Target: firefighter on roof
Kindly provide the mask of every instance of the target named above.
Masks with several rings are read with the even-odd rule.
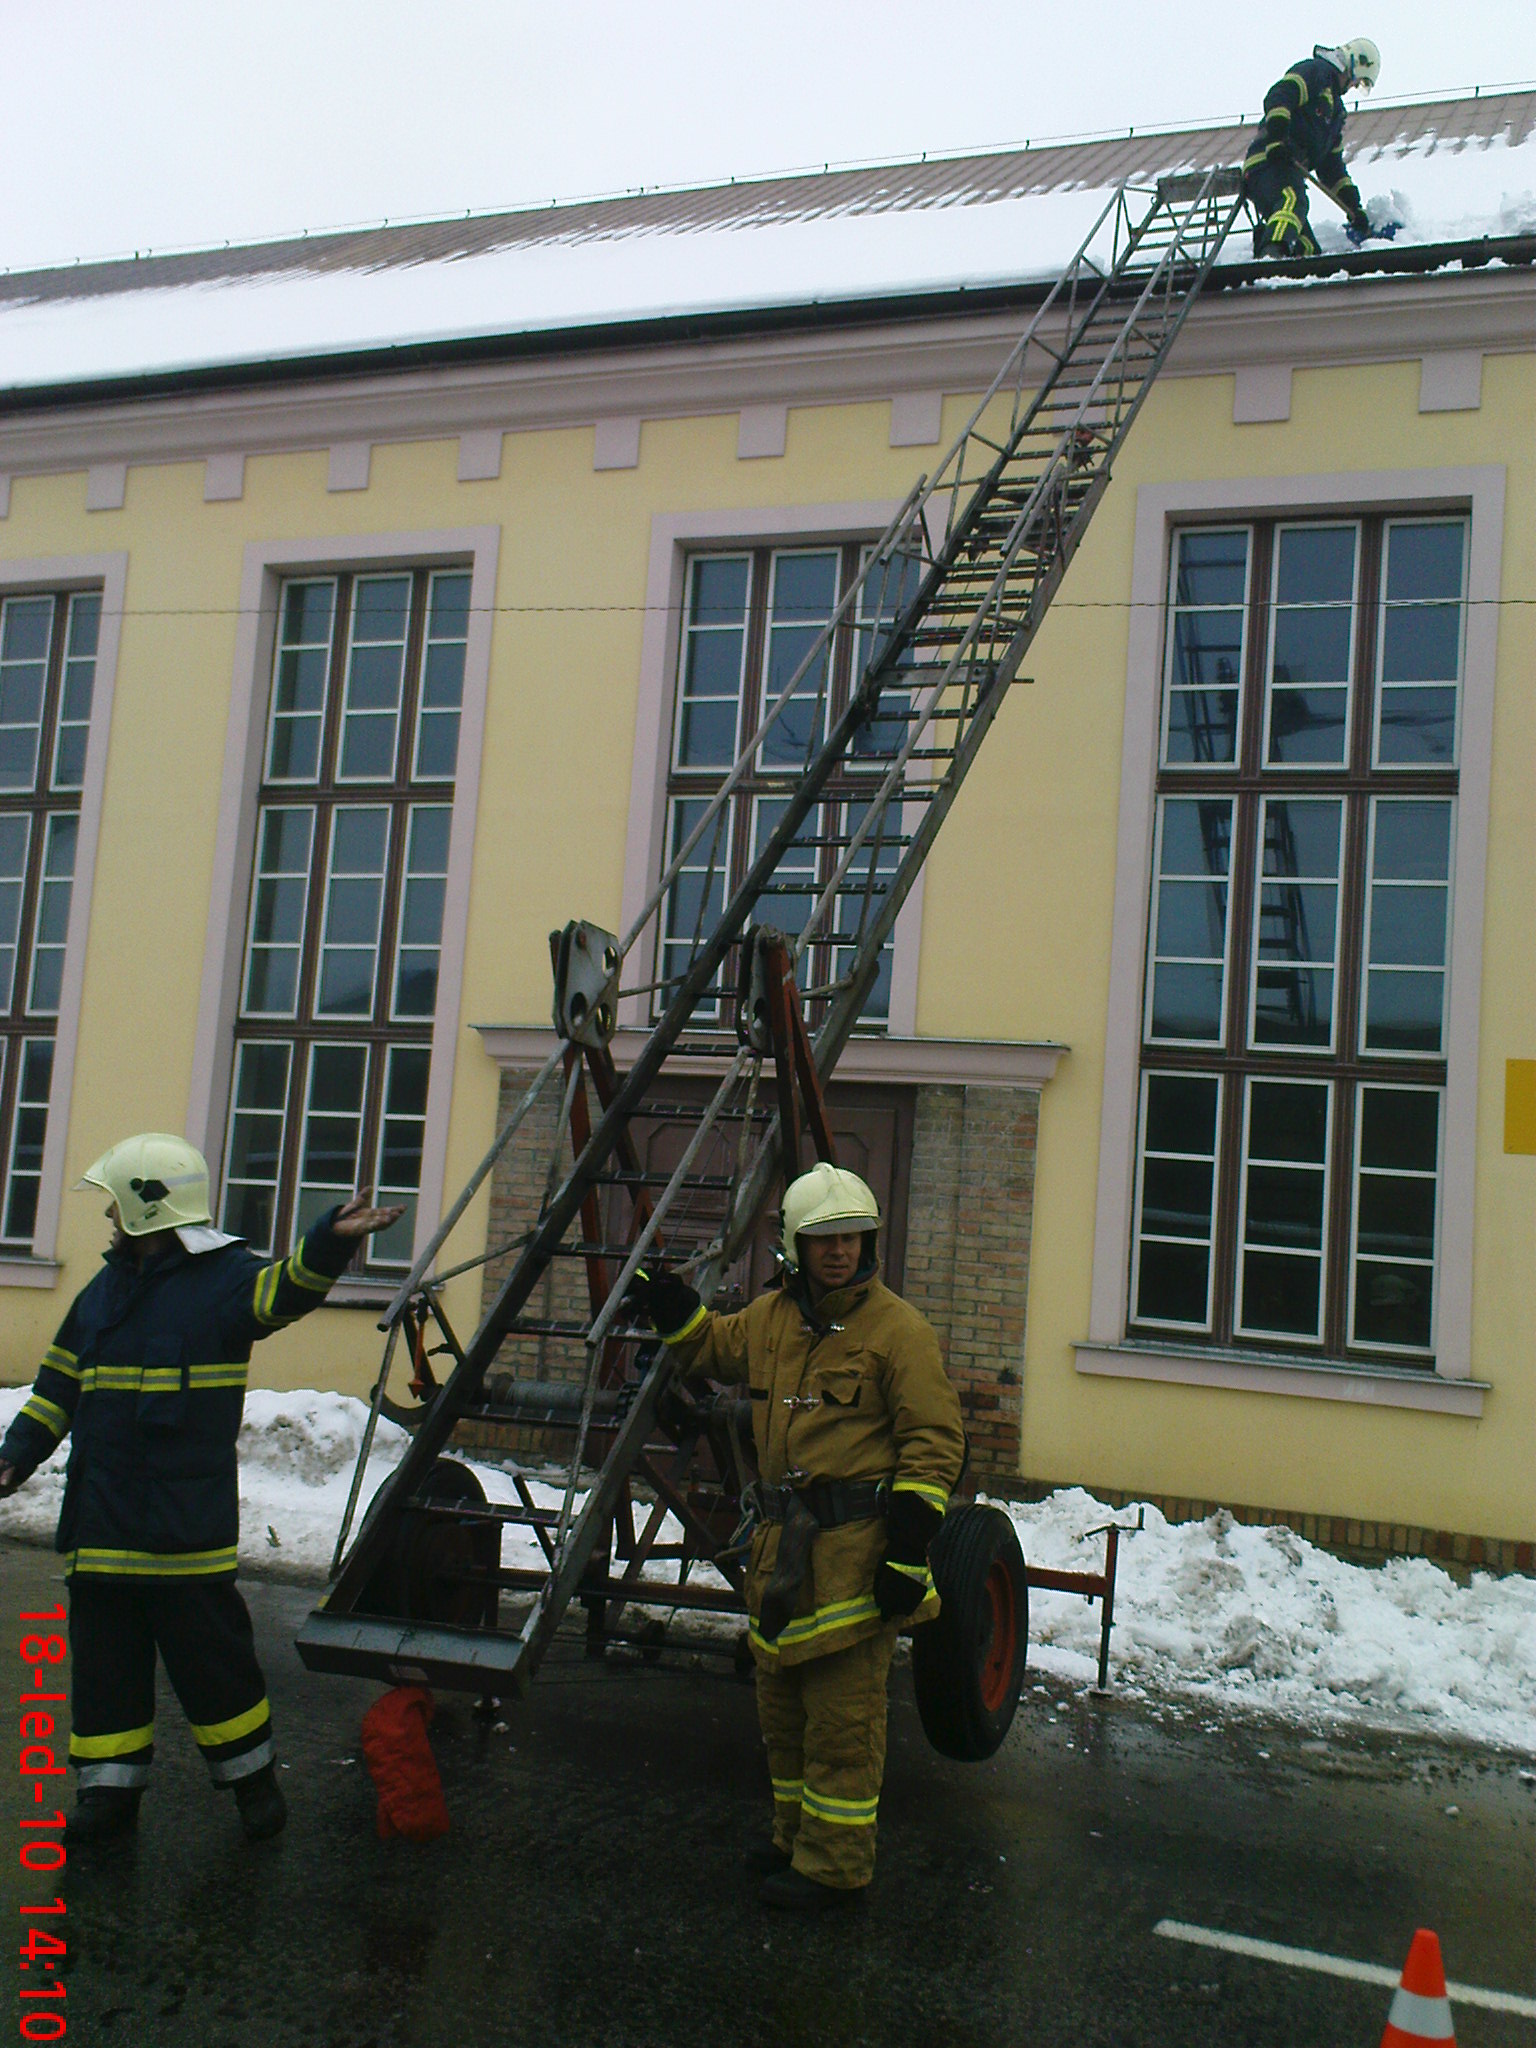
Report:
[[[1380,52],[1372,41],[1361,36],[1336,47],[1316,46],[1312,56],[1293,65],[1265,96],[1263,124],[1252,141],[1243,167],[1244,193],[1255,213],[1254,256],[1310,256],[1319,253],[1308,219],[1308,179],[1312,180],[1343,209],[1351,239],[1357,242],[1374,233],[1360,195],[1344,163],[1341,147],[1347,110],[1342,95],[1355,88],[1372,89],[1380,73]],[[1380,230],[1390,240],[1394,228]]]
[[[958,1399],[944,1372],[937,1337],[922,1316],[881,1283],[876,1267],[877,1202],[864,1181],[825,1162],[790,1183],[782,1207],[783,1282],[734,1315],[712,1315],[685,1281],[669,1273],[643,1280],[638,1299],[686,1373],[749,1385],[760,1477],[743,1502],[761,1516],[751,1537],[747,1589],[759,1711],[775,1798],[772,1839],[750,1857],[765,1903],[812,1912],[855,1898],[871,1880],[885,1748],[887,1675],[900,1626],[938,1612],[927,1552],[964,1464],[964,1438]]]
[[[235,1585],[239,1516],[237,1446],[251,1345],[319,1306],[363,1239],[402,1214],[355,1198],[320,1217],[291,1256],[268,1263],[211,1224],[207,1166],[198,1151],[180,1137],[146,1132],[113,1146],[80,1182],[108,1193],[114,1232],[103,1270],[76,1297],[0,1450],[0,1496],[14,1491],[69,1433],[71,1448],[57,1538],[70,1586],[69,1634],[73,1661],[71,1760],[78,1773],[79,1800],[64,1833],[71,1846],[131,1831],[153,1756],[154,1670],[157,1647],[217,1787],[233,1788],[245,1832],[255,1840],[279,1832],[287,1810],[275,1778],[269,1706],[247,1611]]]

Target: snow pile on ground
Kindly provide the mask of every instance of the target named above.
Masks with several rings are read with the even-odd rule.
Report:
[[[1307,1721],[1334,1716],[1536,1751],[1536,1581],[1477,1573],[1465,1587],[1425,1559],[1397,1560],[1375,1570],[1347,1564],[1280,1527],[1239,1526],[1225,1512],[1196,1523],[1172,1524],[1148,1505],[1142,1533],[1122,1540],[1112,1650],[1115,1686]],[[324,1582],[341,1522],[368,1411],[362,1402],[332,1392],[250,1392],[240,1439],[241,1563],[246,1571]],[[1005,1503],[1031,1565],[1094,1572],[1102,1568],[1104,1537],[1088,1533],[1108,1522],[1135,1520],[1074,1487],[1037,1504]],[[1096,1673],[1100,1610],[1076,1596],[1035,1591],[1031,1597],[1031,1666],[1072,1683],[1091,1683]],[[64,1456],[60,1451],[0,1511],[0,1537],[51,1543],[62,1491]],[[407,1447],[406,1433],[381,1420],[358,1499],[360,1514]],[[517,1498],[517,1469],[509,1462],[472,1464],[491,1501]],[[512,1529],[503,1538],[506,1565],[534,1563],[541,1554],[531,1530]],[[533,1477],[523,1481],[539,1506],[559,1505],[559,1488]],[[0,1390],[0,1430],[9,1425],[27,1390]]]
[[[1287,1528],[1240,1525],[1223,1511],[1200,1522],[1174,1524],[1147,1505],[1143,1532],[1121,1540],[1112,1650],[1114,1682],[1302,1719],[1334,1714],[1536,1751],[1536,1581],[1476,1573],[1467,1587],[1424,1558],[1396,1559],[1377,1569],[1352,1565],[1304,1541]],[[1110,1520],[1133,1524],[1135,1513],[1111,1511],[1085,1490],[1061,1489],[1040,1505],[1002,1504],[1015,1522],[1028,1563],[1061,1570],[1102,1570],[1104,1538],[1087,1534]],[[1031,1591],[1031,1662],[1057,1676],[1091,1682],[1096,1672],[1100,1609],[1072,1595]]]

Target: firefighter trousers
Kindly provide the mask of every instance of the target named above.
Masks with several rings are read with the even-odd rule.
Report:
[[[1275,158],[1244,166],[1244,193],[1259,218],[1254,239],[1255,255],[1307,256],[1317,254],[1317,245],[1309,224],[1309,194],[1306,174],[1299,165],[1286,158]]]
[[[892,1621],[876,1634],[843,1649],[787,1667],[759,1665],[756,1676],[759,1719],[767,1751],[774,1801],[774,1840],[803,1875],[835,1889],[860,1889],[871,1881],[875,1858],[877,1809],[886,1752],[887,1679],[899,1627]]]
[[[270,1709],[248,1612],[232,1578],[138,1579],[77,1573],[70,1580],[69,1627],[72,1661],[72,1730],[69,1753],[81,1787],[141,1788],[148,1782],[153,1754],[156,1649],[216,1785],[228,1786],[273,1762]]]

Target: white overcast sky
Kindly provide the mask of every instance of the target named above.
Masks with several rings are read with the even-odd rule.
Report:
[[[257,0],[230,7],[205,0],[5,0],[8,86],[0,152],[9,204],[0,223],[0,267],[21,268],[132,250],[245,240],[378,219],[532,204],[641,185],[717,180],[835,161],[1007,145],[1030,139],[1231,117],[1258,109],[1267,84],[1314,43],[1370,33],[1383,48],[1383,97],[1415,96],[1536,79],[1536,8],[1526,0],[1330,0],[1315,11],[1242,0],[1013,0],[771,0],[755,7],[701,0]]]

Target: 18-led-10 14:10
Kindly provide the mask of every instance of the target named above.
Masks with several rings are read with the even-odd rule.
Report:
[[[51,1781],[65,1776],[66,1766],[57,1757],[52,1739],[59,1716],[53,1710],[66,1701],[60,1670],[68,1649],[63,1634],[36,1632],[36,1624],[60,1624],[66,1619],[63,1603],[46,1612],[22,1612],[18,1654],[31,1682],[19,1694],[19,1770],[23,1785],[31,1784],[32,1804],[40,1809],[59,1795]],[[67,2022],[62,2008],[67,1990],[61,1974],[68,1947],[63,1933],[64,1899],[57,1895],[48,1902],[21,1903],[20,1971],[25,1974],[18,1994],[24,2006],[19,2022],[20,2038],[30,2042],[57,2042],[67,2035]],[[22,1871],[45,1877],[64,1869],[63,1809],[56,1803],[51,1811],[21,1814],[19,1860]]]

